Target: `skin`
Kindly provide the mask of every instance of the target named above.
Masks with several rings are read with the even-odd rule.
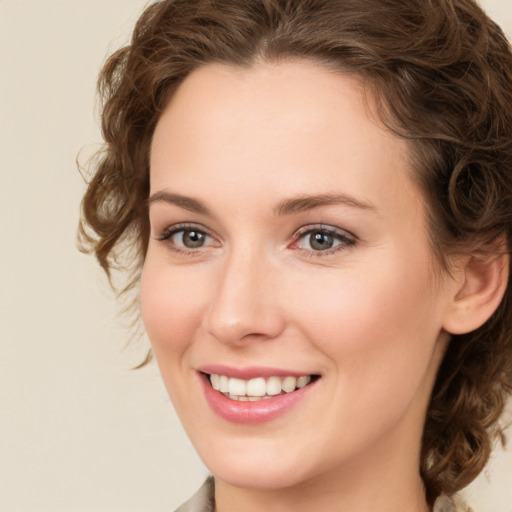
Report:
[[[460,272],[448,276],[435,270],[422,195],[413,182],[407,143],[390,134],[376,122],[362,90],[352,78],[333,72],[309,61],[258,63],[247,70],[214,63],[196,70],[180,86],[158,121],[151,149],[150,240],[142,277],[141,299],[143,318],[166,387],[193,445],[216,479],[217,512],[237,510],[387,512],[428,510],[418,468],[421,435],[430,392],[449,337],[444,327],[453,314],[453,301],[461,285]],[[258,425],[233,424],[217,416],[206,403],[197,370],[204,364],[275,367],[321,376],[306,398],[277,419]],[[278,213],[277,206],[295,197],[341,195],[352,200]],[[333,250],[313,250],[306,228],[325,229],[341,234]],[[183,231],[163,239],[173,225],[182,228],[182,222],[208,234],[198,248],[183,247]],[[205,208],[192,211],[190,202],[162,200],[162,192],[194,199]]]

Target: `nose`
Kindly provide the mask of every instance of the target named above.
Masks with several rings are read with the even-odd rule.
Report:
[[[285,320],[279,304],[279,297],[280,293],[277,270],[265,259],[263,255],[246,250],[241,250],[236,253],[232,253],[222,264],[214,289],[214,295],[203,319],[203,328],[221,343],[233,345],[245,344],[251,340],[270,340],[278,337],[284,328]]]

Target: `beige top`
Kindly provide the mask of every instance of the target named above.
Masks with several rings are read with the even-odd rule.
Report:
[[[193,497],[178,508],[175,512],[214,512],[215,505],[214,500],[214,481],[213,477],[209,477]],[[465,505],[459,497],[449,497],[445,495],[441,495],[436,501],[433,508],[433,512],[472,512],[472,510]]]

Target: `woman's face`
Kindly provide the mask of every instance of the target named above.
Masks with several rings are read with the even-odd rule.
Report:
[[[454,281],[434,271],[422,195],[412,181],[407,144],[384,130],[371,114],[371,105],[354,80],[309,62],[288,62],[243,69],[217,64],[202,67],[187,78],[174,95],[156,127],[151,151],[150,240],[143,273],[141,294],[143,318],[167,389],[187,432],[206,465],[220,480],[244,487],[277,488],[293,486],[312,479],[344,474],[346,483],[364,473],[389,476],[396,468],[417,475],[421,432],[430,392],[448,337],[442,328],[454,294]]]

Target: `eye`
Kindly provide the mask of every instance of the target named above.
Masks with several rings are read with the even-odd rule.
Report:
[[[179,252],[191,251],[203,248],[204,247],[215,245],[216,243],[213,237],[209,235],[206,231],[195,226],[174,225],[168,228],[156,239],[159,241],[164,242],[173,250]]]
[[[207,244],[210,238],[207,234],[203,232],[196,229],[181,229],[170,236],[169,239],[174,245],[190,249],[194,249],[202,247]]]
[[[296,248],[311,252],[320,253],[330,253],[355,244],[355,239],[342,231],[332,227],[316,227],[312,228],[304,228],[304,230],[298,234],[298,240],[296,243]]]

